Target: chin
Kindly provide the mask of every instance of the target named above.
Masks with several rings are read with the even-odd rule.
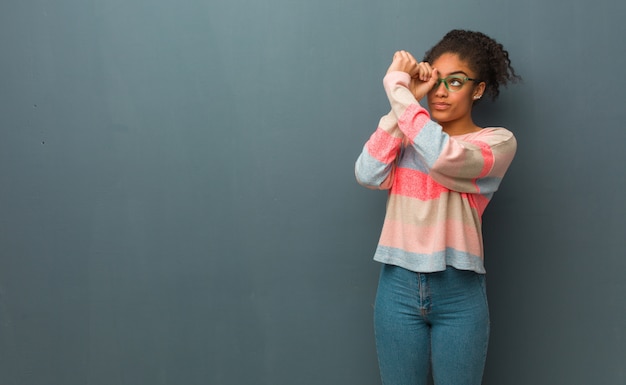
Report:
[[[433,110],[435,111],[431,111],[430,116],[431,114],[431,119],[436,122],[441,124],[451,120],[449,116],[449,114],[443,113],[439,111]]]

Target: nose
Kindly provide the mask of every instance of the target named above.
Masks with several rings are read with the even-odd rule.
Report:
[[[439,97],[443,97],[447,96],[448,91],[443,81],[442,81],[437,85],[435,86],[434,91],[435,91],[435,95]]]

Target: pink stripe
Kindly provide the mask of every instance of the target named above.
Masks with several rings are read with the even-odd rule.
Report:
[[[429,175],[417,170],[398,167],[396,170],[395,179],[391,192],[393,194],[415,198],[425,201],[436,199],[443,193],[447,193],[449,190],[432,179]]]
[[[456,221],[447,221],[445,224],[439,223],[429,227],[406,224],[401,222],[387,220],[383,229],[380,239],[380,245],[401,249],[412,253],[427,254],[445,250],[447,246],[463,252],[464,251],[478,256],[483,256],[482,241],[482,236],[476,228],[472,226],[467,226],[460,222]]]
[[[418,104],[411,104],[406,109],[402,115],[398,120],[398,125],[402,132],[403,132],[412,142],[421,130],[430,120],[430,116],[427,110]]]
[[[466,195],[471,207],[475,209],[482,221],[482,216],[486,208],[490,201],[488,198],[483,195],[479,194],[462,194]]]
[[[494,156],[491,147],[487,143],[480,141],[469,141],[472,143],[480,147],[483,160],[484,160],[483,169],[482,169],[478,178],[486,177],[492,169],[494,164]]]
[[[480,141],[474,141],[470,140],[469,142],[478,146],[481,150],[481,156],[483,160],[483,167],[481,171],[478,176],[473,180],[473,184],[477,192],[481,191],[478,185],[477,180],[489,174],[493,166],[494,161],[494,157],[490,147],[488,144]]]
[[[395,159],[402,140],[401,138],[396,138],[383,129],[379,127],[372,135],[370,139],[367,143],[367,150],[370,155],[382,163],[389,164]]]

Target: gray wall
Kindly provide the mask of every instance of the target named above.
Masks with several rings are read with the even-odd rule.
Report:
[[[371,319],[378,267],[371,259],[384,213],[385,193],[366,190],[355,183],[352,164],[387,107],[380,81],[395,49],[409,49],[419,56],[451,28],[479,29],[503,42],[525,83],[505,90],[496,105],[484,104],[477,113],[478,124],[506,126],[516,133],[519,143],[518,157],[484,218],[492,323],[492,335],[485,385],[626,384],[626,257],[626,171],[625,46],[626,3],[620,0],[582,1],[519,0],[451,2],[324,0],[309,1],[205,0],[4,0],[0,6],[0,379],[1,385],[220,384],[236,385],[379,384]]]

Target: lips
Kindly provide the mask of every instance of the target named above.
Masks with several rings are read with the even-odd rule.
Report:
[[[450,104],[441,102],[434,102],[436,103],[432,103],[432,108],[436,110],[444,110],[450,107]]]

